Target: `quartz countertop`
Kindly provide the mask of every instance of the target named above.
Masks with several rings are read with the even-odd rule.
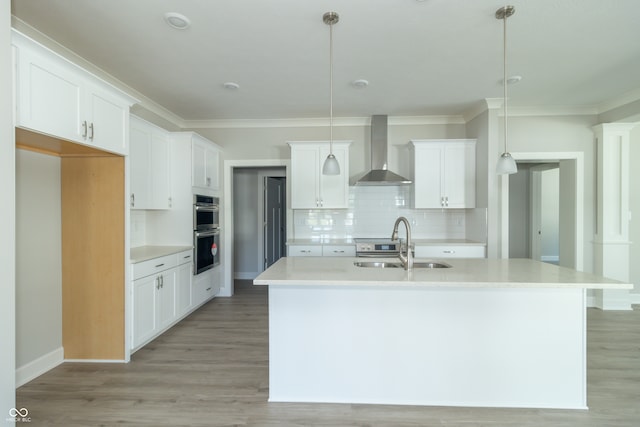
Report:
[[[164,256],[194,249],[192,246],[140,246],[138,247],[131,248],[130,253],[130,260],[133,264]]]
[[[257,285],[362,286],[392,286],[433,287],[500,288],[576,288],[599,289],[631,289],[634,285],[529,259],[461,259],[456,258],[444,260],[452,268],[416,268],[409,272],[399,268],[371,268],[354,266],[354,262],[363,261],[397,261],[397,259],[386,259],[343,257],[283,257],[256,278],[253,283]],[[425,260],[416,257],[416,262]]]

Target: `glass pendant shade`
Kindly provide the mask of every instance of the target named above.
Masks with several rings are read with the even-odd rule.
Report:
[[[329,154],[325,160],[322,171],[323,175],[340,175],[340,167],[335,155]]]
[[[511,174],[517,173],[517,166],[515,160],[509,152],[504,152],[500,157],[497,163],[496,172],[498,175]]]

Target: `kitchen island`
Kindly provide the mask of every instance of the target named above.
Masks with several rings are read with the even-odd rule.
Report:
[[[281,259],[254,280],[255,285],[269,285],[269,400],[273,402],[324,402],[491,407],[586,408],[586,289],[630,289],[632,285],[528,259],[447,259],[452,268],[402,270],[398,268],[370,268],[354,266],[363,258],[290,257]]]

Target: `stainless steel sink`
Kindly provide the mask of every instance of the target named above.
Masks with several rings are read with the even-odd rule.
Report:
[[[403,268],[402,263],[398,262],[384,262],[364,261],[360,262],[358,261],[353,264],[358,267],[373,268]],[[449,268],[452,266],[444,262],[428,261],[424,262],[413,262],[413,268]]]

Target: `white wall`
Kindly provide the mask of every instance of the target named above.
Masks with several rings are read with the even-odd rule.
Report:
[[[518,167],[518,173],[509,176],[509,258],[528,258],[531,256],[530,251],[530,165],[520,164]]]
[[[583,208],[584,214],[584,243],[583,247],[584,255],[584,271],[593,273],[594,257],[594,250],[592,242],[595,232],[596,209],[595,142],[592,128],[597,122],[597,116],[531,116],[527,117],[518,116],[509,118],[510,136],[509,149],[512,153],[517,152],[584,152],[584,187],[585,191]]]
[[[255,278],[260,270],[259,261],[258,235],[260,231],[258,227],[259,221],[258,197],[259,185],[257,168],[235,168],[233,175],[233,182],[234,194],[233,198],[234,226],[234,277],[239,278]]]
[[[10,42],[10,17],[11,1],[0,2],[0,94],[0,131],[0,198],[3,204],[2,220],[0,222],[0,342],[2,346],[0,353],[0,416],[0,420],[4,419],[11,408],[15,407],[15,208],[15,151],[13,115],[12,88],[12,58]]]
[[[16,351],[16,365],[18,369],[62,347],[62,304],[61,209],[60,158],[18,149],[16,155]]]

